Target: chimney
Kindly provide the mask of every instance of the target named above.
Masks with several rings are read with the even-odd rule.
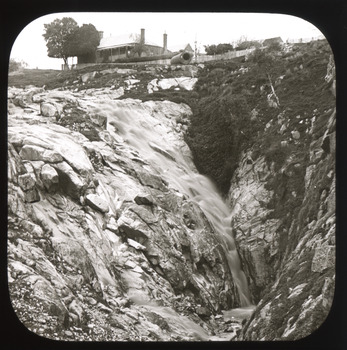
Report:
[[[100,40],[103,39],[104,32],[102,31],[98,31]]]
[[[140,44],[142,44],[142,46],[145,42],[145,29],[141,29],[141,31]]]
[[[166,53],[167,51],[167,35],[165,32],[163,35],[163,53]]]

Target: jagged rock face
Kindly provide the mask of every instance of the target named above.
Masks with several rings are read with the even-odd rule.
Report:
[[[315,72],[314,67],[305,62],[296,69],[306,70],[306,78],[298,78],[298,91],[286,84],[286,76],[282,76],[275,84],[274,88],[281,101],[280,105],[266,109],[266,114],[261,114],[261,98],[251,112],[251,121],[258,139],[243,148],[238,167],[234,173],[228,195],[228,199],[232,209],[232,226],[244,270],[256,309],[239,335],[238,340],[295,340],[308,336],[323,323],[329,312],[333,300],[335,284],[335,121],[335,74],[333,57],[329,49],[320,60],[320,68]],[[314,98],[316,94],[322,94],[318,102]],[[316,89],[315,94],[309,95],[312,90]],[[260,117],[267,117],[262,123]]]
[[[322,324],[329,313],[334,294],[335,268],[335,111],[323,116],[314,117],[312,124],[305,137],[310,141],[307,152],[306,166],[296,160],[294,155],[290,155],[279,170],[275,170],[274,162],[267,162],[262,156],[253,161],[250,151],[245,153],[238,169],[235,174],[229,194],[229,199],[232,205],[233,226],[244,270],[247,276],[254,301],[258,304],[256,310],[242,331],[240,339],[253,340],[299,339],[310,334]],[[280,200],[274,208],[273,201],[279,193],[279,187],[283,188],[282,195],[289,191],[293,198],[301,196],[300,204],[281,216],[275,215],[282,210]],[[276,187],[273,183],[275,176],[279,183]]]
[[[9,217],[8,240],[8,271],[11,300],[19,319],[31,330],[46,337],[59,339],[96,340],[180,340],[208,339],[211,334],[211,325],[204,323],[198,315],[204,318],[240,304],[237,291],[221,244],[201,208],[176,186],[174,165],[183,176],[185,170],[178,163],[181,159],[194,170],[189,149],[183,141],[182,133],[176,131],[176,117],[190,113],[188,106],[175,104],[167,101],[142,103],[137,100],[115,101],[99,95],[95,97],[65,92],[36,90],[32,94],[13,89],[9,95],[18,102],[9,104],[8,139],[8,197]],[[143,133],[155,130],[159,138],[141,153],[136,147],[141,137],[134,125],[143,125]],[[45,107],[47,102],[54,107],[54,113]],[[126,123],[132,120],[134,127],[132,131]],[[189,309],[190,319],[182,314]],[[125,120],[117,119],[116,115],[124,115]],[[23,112],[23,105],[30,113]]]
[[[242,158],[239,168],[236,170],[229,193],[229,200],[232,204],[232,224],[235,235],[239,253],[242,257],[243,269],[248,277],[250,292],[255,303],[259,301],[267,286],[273,282],[274,276],[274,272],[278,266],[270,263],[271,259],[278,253],[278,243],[276,237],[276,231],[280,224],[280,220],[276,219],[268,219],[268,216],[271,211],[267,206],[273,195],[273,191],[266,190],[266,183],[269,177],[274,176],[274,169],[270,169],[263,156],[255,161],[251,158],[251,152],[247,152]]]

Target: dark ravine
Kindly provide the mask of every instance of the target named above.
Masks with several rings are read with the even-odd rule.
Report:
[[[286,74],[273,77],[279,109],[258,83],[251,56],[248,62],[240,60],[220,63],[225,82],[219,82],[225,96],[240,84],[251,91],[243,91],[242,110],[249,108],[250,127],[257,139],[237,142],[244,126],[234,124],[233,143],[239,145],[235,162],[229,188],[223,199],[218,188],[209,178],[198,173],[186,137],[188,130],[190,145],[195,155],[192,133],[195,107],[200,98],[201,106],[207,89],[211,95],[218,92],[216,82],[207,87],[210,72],[217,77],[214,65],[177,67],[109,68],[79,74],[64,83],[64,88],[47,89],[36,87],[9,87],[8,142],[8,279],[12,305],[20,321],[30,330],[44,337],[61,340],[98,341],[259,340],[300,339],[317,329],[327,316],[333,299],[335,274],[335,137],[334,67],[327,44],[318,43],[315,48],[308,45],[275,56],[285,59]],[[321,93],[320,102],[308,93],[301,99],[297,98],[291,84],[296,80],[303,90],[314,84],[315,94]],[[186,104],[167,101],[171,97],[177,102],[191,102],[192,109]],[[291,104],[291,98],[297,101],[297,107]]]

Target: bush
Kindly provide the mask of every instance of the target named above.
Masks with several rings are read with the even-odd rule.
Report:
[[[9,72],[14,72],[22,69],[28,66],[27,65],[24,61],[17,61],[14,59],[10,59],[9,66]]]
[[[251,41],[244,41],[238,44],[238,46],[236,48],[237,51],[242,50],[248,49],[253,47],[258,48],[262,45],[257,41],[253,40]]]
[[[211,177],[216,183],[219,189],[224,193],[228,191],[232,175],[236,168],[239,159],[239,155],[243,145],[248,142],[251,136],[249,121],[250,121],[249,110],[245,97],[241,95],[222,94],[218,89],[213,95],[203,98],[193,112],[186,139],[192,151],[195,163],[199,171],[204,174]]]
[[[205,52],[208,54],[206,55],[222,54],[233,50],[233,46],[232,45],[228,43],[223,43],[225,44],[211,45],[205,45]]]

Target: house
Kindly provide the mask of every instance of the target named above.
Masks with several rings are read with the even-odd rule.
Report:
[[[104,37],[102,32],[99,32],[101,36],[100,43],[96,50],[96,63],[104,63],[113,62],[117,60],[126,58],[155,56],[172,53],[167,47],[167,34],[163,33],[163,46],[158,45],[145,39],[145,29],[141,29],[141,34],[138,36],[131,34],[127,35]]]
[[[269,38],[264,40],[262,45],[265,47],[268,46],[275,44],[283,44],[283,39],[282,41],[281,37],[275,37],[273,38]]]

